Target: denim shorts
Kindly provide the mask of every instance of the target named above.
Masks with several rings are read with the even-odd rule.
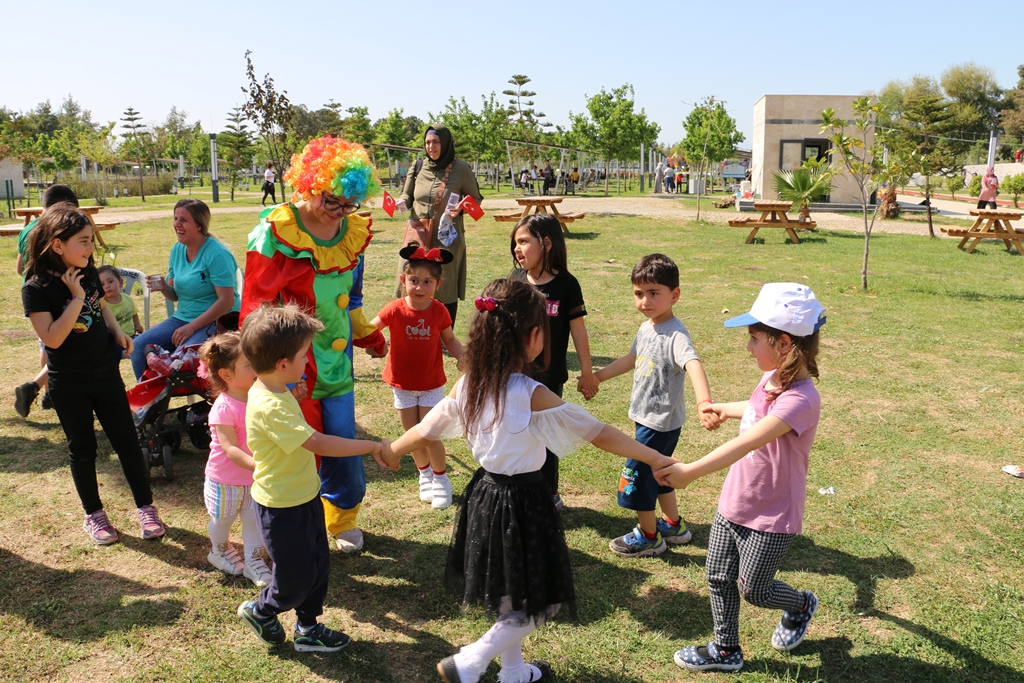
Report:
[[[649,465],[633,459],[627,459],[622,471],[618,487],[618,503],[620,507],[637,511],[655,511],[658,495],[673,492],[674,488],[659,486]],[[657,431],[636,423],[635,440],[666,456],[671,456],[678,442],[681,430],[677,429],[666,432]]]

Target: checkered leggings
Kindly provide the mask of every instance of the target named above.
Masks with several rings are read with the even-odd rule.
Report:
[[[741,597],[756,606],[799,612],[804,606],[804,594],[785,583],[774,579],[782,560],[796,535],[758,531],[733,523],[717,512],[711,528],[707,551],[706,570],[710,593],[715,632],[715,643],[721,646],[739,646],[739,617]]]

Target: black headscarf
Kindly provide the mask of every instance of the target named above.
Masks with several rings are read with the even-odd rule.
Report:
[[[452,135],[450,131],[446,126],[431,124],[428,128],[424,135],[424,141],[427,134],[433,131],[440,139],[441,147],[441,151],[440,155],[436,161],[430,159],[428,154],[426,158],[426,164],[429,169],[436,171],[444,170],[455,160],[455,152]]]

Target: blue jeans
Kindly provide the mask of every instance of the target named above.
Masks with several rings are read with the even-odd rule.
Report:
[[[188,323],[175,317],[171,317],[134,338],[134,350],[131,355],[131,360],[133,372],[137,382],[146,368],[145,349],[147,345],[154,344],[168,351],[174,351],[177,347],[171,342],[174,332]],[[192,334],[181,346],[200,344],[215,334],[216,330],[216,321]]]

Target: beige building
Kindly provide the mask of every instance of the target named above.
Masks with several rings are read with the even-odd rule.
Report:
[[[754,105],[753,118],[751,186],[756,198],[775,199],[771,173],[776,170],[791,170],[799,167],[806,158],[826,158],[830,145],[825,134],[820,132],[821,112],[830,107],[849,122],[854,118],[852,106],[855,96],[804,95],[765,95]],[[826,200],[832,203],[860,203],[858,190],[848,176],[841,174],[833,179],[831,195]],[[873,133],[868,142],[869,146],[873,141]]]

